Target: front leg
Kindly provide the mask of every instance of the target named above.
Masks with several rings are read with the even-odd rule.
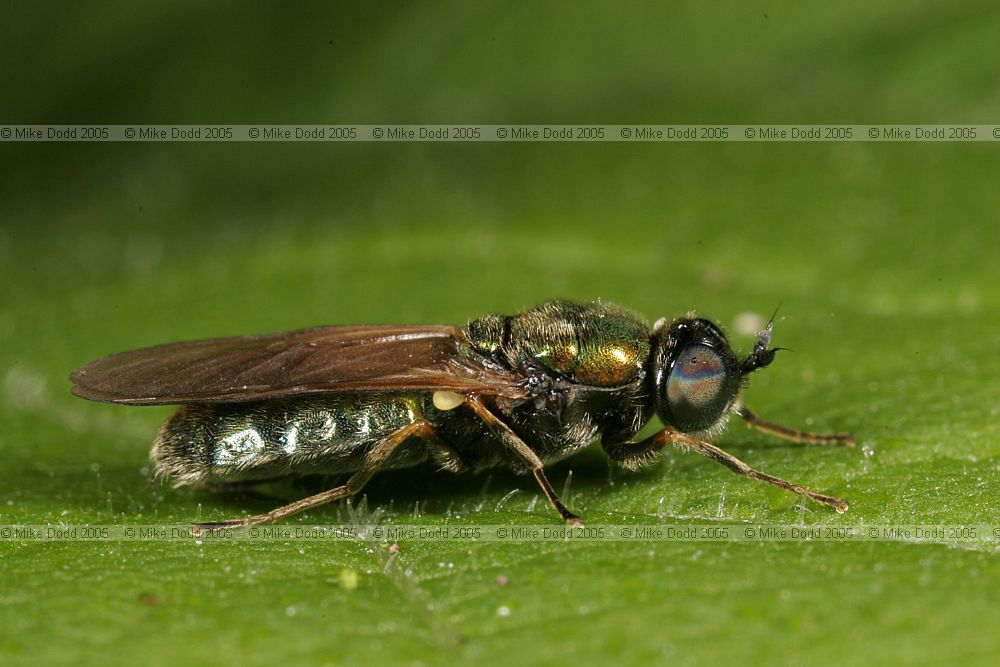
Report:
[[[611,458],[629,469],[636,469],[652,461],[663,447],[671,443],[687,448],[721,463],[735,472],[742,475],[806,497],[813,501],[833,508],[840,514],[848,510],[848,503],[841,499],[812,491],[801,486],[753,469],[743,461],[714,445],[691,437],[669,427],[640,442],[629,442],[613,445],[605,445],[605,450]]]
[[[737,414],[746,422],[748,427],[794,442],[811,444],[830,445],[842,444],[848,447],[855,447],[855,441],[849,433],[821,434],[806,432],[779,425],[762,419],[752,410],[744,405],[737,410]]]
[[[666,434],[669,429],[665,429],[641,441],[626,441],[612,444],[602,440],[602,446],[609,457],[627,470],[636,471],[653,463],[662,449],[672,441]]]

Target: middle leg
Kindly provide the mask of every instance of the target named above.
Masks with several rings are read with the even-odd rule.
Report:
[[[467,396],[465,401],[471,408],[490,428],[494,430],[504,443],[524,460],[529,465],[533,475],[549,501],[563,519],[571,526],[584,526],[581,518],[566,508],[551,485],[544,472],[544,463],[532,449],[506,424],[494,415],[482,402],[478,396]]]

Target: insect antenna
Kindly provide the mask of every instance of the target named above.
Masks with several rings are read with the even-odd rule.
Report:
[[[775,348],[769,348],[771,341],[773,326],[776,316],[781,304],[779,302],[771,316],[765,328],[758,333],[757,341],[752,352],[748,356],[740,365],[740,372],[745,375],[757,369],[765,367],[773,362],[777,352],[783,350],[788,350],[788,348],[777,347]]]

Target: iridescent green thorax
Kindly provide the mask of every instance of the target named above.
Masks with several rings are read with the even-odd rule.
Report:
[[[469,339],[476,349],[514,368],[523,368],[529,364],[537,364],[565,376],[575,383],[601,387],[612,387],[627,384],[639,375],[648,358],[650,350],[648,323],[634,313],[618,306],[604,302],[576,303],[561,301],[551,301],[513,316],[489,315],[473,321],[468,326]]]

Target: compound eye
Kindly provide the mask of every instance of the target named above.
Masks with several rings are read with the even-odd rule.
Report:
[[[711,347],[701,344],[693,344],[684,348],[676,359],[670,371],[666,389],[668,407],[672,424],[681,430],[690,431],[708,428],[718,420],[729,401],[731,392],[730,373],[722,356]]]

